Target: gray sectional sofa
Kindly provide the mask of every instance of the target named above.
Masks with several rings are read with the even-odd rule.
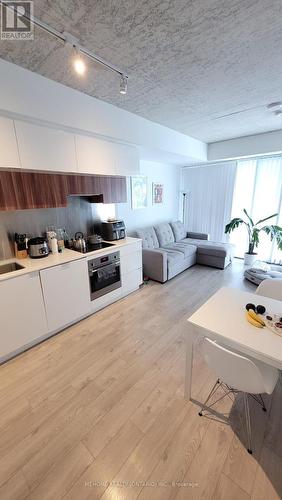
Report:
[[[143,267],[145,275],[154,280],[161,282],[167,281],[186,269],[197,263],[222,269],[231,263],[233,254],[233,246],[227,243],[210,242],[208,234],[187,232],[182,222],[177,221],[172,223],[164,223],[151,227],[137,231],[137,236],[142,239],[143,253]]]

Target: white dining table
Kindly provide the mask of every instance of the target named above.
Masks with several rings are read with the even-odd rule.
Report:
[[[241,353],[264,362],[265,363],[282,370],[282,337],[265,327],[261,329],[254,326],[249,323],[246,318],[246,311],[245,307],[247,303],[260,304],[266,307],[267,312],[272,313],[282,314],[282,302],[256,294],[242,291],[238,289],[224,287],[219,290],[188,319],[185,384],[185,399],[190,400],[191,397],[193,354],[193,345],[196,339],[200,337],[207,337],[218,342],[225,347],[233,349]]]

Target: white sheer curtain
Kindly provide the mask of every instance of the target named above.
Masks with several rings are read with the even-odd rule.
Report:
[[[245,207],[255,222],[272,214],[278,213],[277,217],[270,220],[267,224],[282,224],[282,200],[281,196],[282,176],[282,157],[274,157],[252,160],[246,160],[238,161],[232,208],[231,217],[244,217],[243,210]],[[281,263],[282,259],[282,252],[278,250],[275,242],[271,242],[269,236],[261,232],[260,237],[260,244],[258,248],[258,258],[270,262]],[[240,227],[231,234],[230,241],[235,244],[236,248],[235,256],[242,257],[248,246],[246,227]]]
[[[226,241],[226,236],[224,233],[225,224],[230,221],[234,186],[236,171],[236,162],[229,162],[213,165],[208,165],[201,167],[190,167],[183,170],[182,186],[183,190],[187,192],[187,200],[184,220],[187,230],[192,231],[210,233],[210,240],[219,241]]]

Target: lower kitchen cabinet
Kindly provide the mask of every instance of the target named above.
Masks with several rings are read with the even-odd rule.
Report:
[[[39,275],[38,271],[26,275],[20,276],[0,282],[0,312],[1,322],[0,345],[0,357],[3,361],[8,355],[23,349],[37,339],[45,336],[48,332],[44,305]]]
[[[121,287],[108,293],[98,298],[97,298],[91,302],[91,312],[93,313],[100,310],[109,305],[121,299],[122,295],[122,289]]]
[[[89,282],[86,259],[82,259],[50,268],[44,270],[40,272],[43,294],[46,310],[48,326],[50,333],[57,331],[83,317],[91,313],[90,302],[90,297]]]
[[[141,240],[134,243],[121,248],[120,250],[121,268],[122,294],[123,297],[136,290],[137,290],[142,283],[143,279],[142,264],[142,249]]]
[[[122,295],[123,297],[138,289],[143,280],[143,277],[142,268],[140,268],[127,273],[123,274],[122,279]]]
[[[142,282],[142,258],[141,240],[115,248],[120,254],[121,287],[91,301],[87,257],[23,275],[16,276],[10,279],[0,281],[0,316],[1,320],[0,339],[0,363],[5,360],[72,324],[137,290]]]

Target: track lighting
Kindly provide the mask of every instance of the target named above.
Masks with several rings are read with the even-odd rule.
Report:
[[[127,83],[128,77],[122,74],[121,76],[120,83],[120,94],[125,95],[127,94]]]
[[[77,52],[76,56],[73,62],[73,66],[75,70],[79,75],[83,75],[86,70],[86,65],[84,61],[81,57],[89,59],[101,65],[105,68],[116,73],[120,78],[120,94],[127,94],[127,85],[128,77],[122,69],[109,62],[81,45],[80,44],[78,39],[66,31],[61,32],[44,22],[30,14],[24,13],[20,16],[33,24],[33,25],[54,37],[62,43],[74,47]],[[17,13],[17,8],[14,4],[15,2],[0,0],[0,5],[5,5],[16,17]]]
[[[83,76],[86,70],[86,67],[85,63],[81,57],[79,50],[80,49],[75,48],[75,57],[73,63],[74,68],[77,73],[82,76]]]

